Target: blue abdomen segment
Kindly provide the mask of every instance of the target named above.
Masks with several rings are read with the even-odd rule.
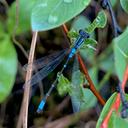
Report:
[[[72,58],[75,53],[76,53],[76,49],[74,48],[72,48],[70,54],[69,53],[69,58]]]
[[[46,102],[46,101],[45,97],[40,103],[37,110],[37,113],[40,113],[43,109]]]

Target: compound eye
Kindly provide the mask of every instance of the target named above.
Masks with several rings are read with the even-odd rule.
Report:
[[[86,32],[84,30],[80,29],[79,32],[80,35],[84,38],[89,38],[90,35]]]

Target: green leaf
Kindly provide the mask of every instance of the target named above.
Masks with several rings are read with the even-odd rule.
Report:
[[[31,13],[32,9],[36,2],[36,0],[26,0],[28,1],[24,0],[20,0],[19,3],[18,8],[19,6],[19,11],[18,20],[19,22],[18,27],[16,31],[17,34],[19,34],[27,31],[31,29],[31,21],[30,23],[31,17]],[[10,34],[12,34],[13,31],[16,23],[15,18],[16,20],[16,2],[14,2],[9,9],[8,12],[7,27]]]
[[[78,50],[80,51],[80,54],[84,60],[86,60],[93,64],[95,60],[94,58],[95,52],[95,51],[88,48],[87,48],[85,53],[85,49],[81,48],[83,49]]]
[[[59,75],[59,72],[57,76],[58,77],[58,81],[57,88],[59,95],[63,96],[64,95],[67,93],[70,93],[71,91],[71,86],[70,82],[67,78],[62,75],[64,74]]]
[[[86,39],[84,43],[81,47],[80,49],[84,49],[87,48],[92,49],[96,51],[96,48],[95,48],[97,44],[97,41],[92,38],[87,38],[89,39]]]
[[[120,0],[121,5],[124,10],[128,13],[128,0]]]
[[[113,112],[109,121],[109,125],[108,123],[109,128],[121,128],[119,127],[123,128],[127,128],[128,126],[128,120],[126,119],[120,118],[122,117],[118,116],[120,115],[115,112]]]
[[[101,125],[104,119],[108,113],[110,109],[111,106],[115,100],[115,99],[117,95],[117,93],[114,93],[107,101],[101,113],[97,123],[96,128],[100,128]]]
[[[114,6],[115,6],[117,2],[117,0],[110,0],[110,1],[113,7]]]
[[[7,97],[9,95],[14,84],[16,72],[17,70],[17,55],[14,47],[11,41],[9,36],[7,35],[3,35],[1,36],[0,37],[0,50],[1,48],[0,53],[0,102],[3,102]]]
[[[84,94],[83,90],[84,91],[83,89],[84,77],[84,75],[79,71],[81,70],[78,70],[74,69],[77,71],[73,71],[72,78],[72,83],[71,83],[73,87],[72,88],[72,92],[70,96],[71,96],[71,98],[73,109],[74,112],[78,112],[82,110],[82,106],[84,105],[85,106],[86,97],[85,99]]]
[[[108,128],[120,128],[121,125],[121,128],[127,128],[128,124],[128,120],[126,119],[121,118],[120,114],[119,114],[122,107],[122,105],[120,105],[120,107],[118,111],[118,115],[115,111],[113,111],[111,116],[110,116],[108,124]],[[117,95],[117,93],[114,93],[108,100],[105,105],[101,113],[97,123],[96,128],[100,128],[101,125],[103,121],[107,115],[111,107],[114,102]],[[125,93],[125,97],[128,101],[128,95],[126,94]]]
[[[122,81],[124,73],[126,66],[127,63],[128,65],[128,35],[127,37],[128,33],[128,26],[125,31],[118,37],[113,40],[114,46],[115,61],[115,66],[117,74],[120,80]]]
[[[74,30],[79,31],[80,29],[84,29],[91,23],[85,16],[79,15],[81,16],[76,16],[78,17],[74,19],[72,23],[71,30],[73,29]]]
[[[73,71],[72,80],[73,89],[72,87],[71,100],[73,105],[73,109],[75,113],[76,112],[88,109],[88,108],[93,107],[96,103],[97,99],[96,101],[96,98],[90,90],[91,89],[87,89],[83,88],[83,84],[85,83],[85,78],[83,74],[78,70],[74,72]],[[92,69],[88,72],[90,72],[90,75],[91,77],[95,84],[96,83],[97,83],[96,79],[95,78],[97,74],[96,72],[98,72],[94,69]]]
[[[111,116],[109,120],[109,122],[108,126],[111,128],[120,128],[121,125],[121,128],[127,128],[128,124],[128,118],[123,119],[120,115],[121,114],[119,114],[121,110],[122,106],[121,104],[120,107],[118,111],[119,113],[117,113],[114,111]],[[128,99],[128,94],[125,94],[125,97],[127,101]]]
[[[37,3],[32,11],[32,15],[31,19],[32,23],[32,29],[35,31],[43,31],[47,30],[52,29],[61,25],[68,21],[77,15],[86,8],[89,4],[91,0],[38,0]]]
[[[110,71],[114,74],[115,74],[114,61],[112,60],[114,60],[113,45],[112,43],[99,55],[97,63],[98,63],[99,68],[105,71],[110,72]]]
[[[92,33],[96,28],[104,28],[107,22],[107,17],[104,11],[102,11],[104,10],[100,11],[95,19],[86,29],[86,30],[88,33]]]

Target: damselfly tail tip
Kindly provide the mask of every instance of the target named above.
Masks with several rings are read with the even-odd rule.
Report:
[[[46,102],[45,97],[40,103],[37,110],[37,113],[39,113],[43,111],[43,110]]]
[[[43,110],[38,108],[36,112],[39,113],[43,112]]]

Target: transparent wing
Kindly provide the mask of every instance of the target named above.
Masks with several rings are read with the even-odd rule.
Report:
[[[41,70],[34,75],[32,76],[31,80],[30,80],[26,83],[29,83],[32,87],[34,85],[43,79],[51,72],[61,63],[64,58],[65,54],[66,56],[67,51],[65,50],[61,51],[61,54],[59,54],[59,56],[54,57],[56,58],[52,58],[52,61],[44,66]]]
[[[66,53],[64,52],[68,50],[66,49],[64,49],[64,50],[56,52],[47,56],[40,58],[36,60],[35,59],[32,65],[32,69],[35,70],[36,69],[37,70],[38,69],[45,68],[46,65],[50,65],[50,63],[51,63],[59,57],[61,55]],[[23,68],[25,71],[29,70],[29,65],[31,64],[25,64],[23,67]]]

